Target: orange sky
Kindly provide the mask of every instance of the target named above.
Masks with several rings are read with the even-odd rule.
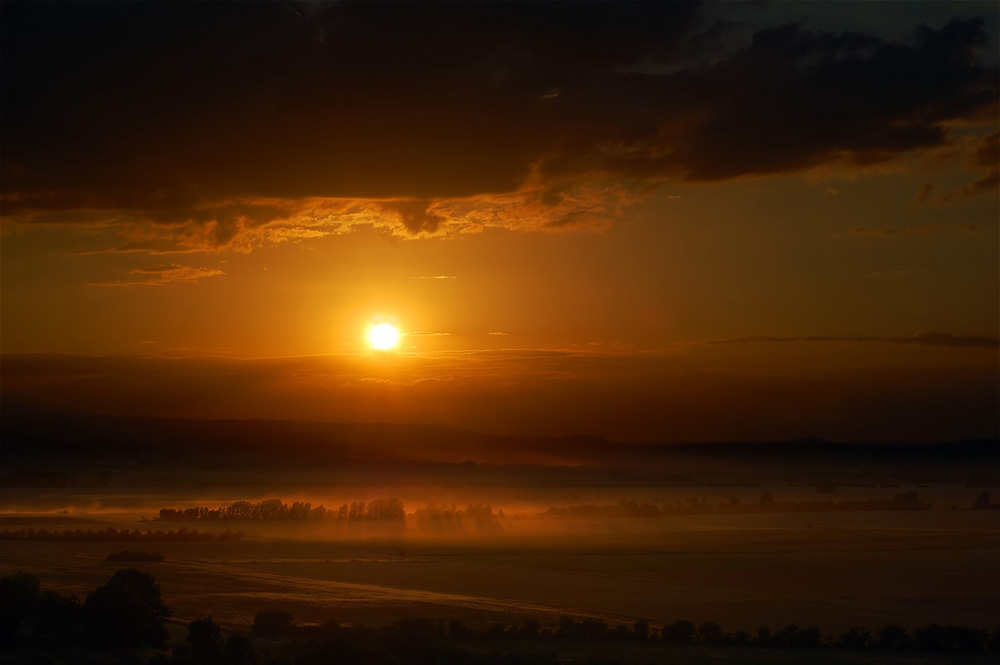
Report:
[[[206,7],[71,10],[4,3],[1,343],[4,400],[117,413],[429,422],[496,431],[603,434],[629,440],[825,436],[844,439],[997,436],[1000,282],[995,4],[894,3],[889,9],[779,6],[757,11],[743,5],[618,8],[593,4],[564,29],[557,4],[526,19],[514,8],[456,9],[450,17],[430,17],[426,5],[378,20],[363,6],[269,5],[226,16]],[[391,355],[371,356],[364,331],[381,319],[394,323],[403,337]],[[103,30],[155,24],[108,46]],[[605,30],[615,15],[628,39]],[[42,51],[39,29],[61,46]],[[426,25],[425,41],[408,32],[409,25]]]

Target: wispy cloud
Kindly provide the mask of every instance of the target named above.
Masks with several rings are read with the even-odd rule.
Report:
[[[450,280],[457,279],[457,276],[451,275],[428,275],[424,276],[416,276],[412,279],[429,280]]]
[[[938,234],[974,234],[978,232],[978,227],[970,224],[958,225],[925,224],[917,227],[875,227],[860,225],[853,227],[844,233],[835,235],[834,237],[865,237],[890,239],[911,236]]]
[[[136,276],[131,279],[108,282],[99,282],[88,284],[88,286],[107,287],[157,286],[183,282],[188,283],[211,277],[224,276],[224,272],[216,268],[185,266],[174,264],[163,264],[148,267],[135,269],[129,273]]]
[[[912,202],[915,205],[920,205],[928,202],[935,188],[935,184],[928,182],[921,186],[915,195]]]
[[[907,270],[884,270],[882,271],[878,271],[867,274],[866,277],[870,279],[876,279],[899,280],[911,277],[920,273],[923,271]]]
[[[964,185],[935,196],[935,184],[927,182],[917,191],[912,203],[916,206],[930,204],[944,204],[996,191],[1000,186],[1000,132],[993,133],[975,138],[969,137],[958,143],[952,154],[965,154],[965,161],[971,169],[989,169],[977,178]]]
[[[961,199],[980,195],[996,191],[1000,185],[1000,169],[994,168],[982,176],[971,182],[957,189],[942,196],[942,202],[949,202]]]
[[[1000,345],[1000,339],[995,337],[979,336],[966,336],[934,331],[924,331],[911,336],[827,336],[823,335],[803,336],[749,336],[710,341],[709,344],[783,343],[855,342],[860,343],[876,342],[898,344],[909,344],[951,347],[992,347]]]

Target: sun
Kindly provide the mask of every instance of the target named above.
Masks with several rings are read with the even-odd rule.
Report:
[[[394,347],[398,341],[399,335],[396,329],[391,325],[387,323],[380,323],[372,328],[369,334],[370,341],[372,346],[375,350],[388,350]]]

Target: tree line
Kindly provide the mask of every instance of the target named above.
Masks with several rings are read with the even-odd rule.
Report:
[[[705,622],[698,625],[688,620],[678,620],[663,626],[658,632],[645,621],[638,621],[630,627],[623,625],[610,626],[602,620],[590,618],[577,621],[564,615],[552,632],[544,631],[541,635],[567,639],[655,641],[671,644],[696,644],[815,649],[825,648],[840,649],[911,650],[972,653],[1000,651],[1000,626],[991,631],[963,626],[933,624],[917,628],[910,632],[896,624],[888,624],[876,631],[861,627],[852,627],[839,634],[825,634],[817,627],[792,624],[778,630],[762,627],[753,632],[726,630],[716,622]],[[524,629],[513,631],[513,636],[523,636]]]
[[[100,530],[67,529],[62,531],[30,528],[0,531],[0,540],[37,540],[135,542],[198,542],[221,541],[240,541],[245,537],[244,532],[227,529],[223,532],[212,532],[183,528],[167,531],[159,530],[119,529],[110,527]]]
[[[900,511],[921,510],[930,510],[933,504],[921,501],[917,492],[896,493],[892,500],[882,499],[832,501],[805,501],[801,502],[775,501],[771,493],[765,491],[756,502],[743,502],[733,496],[726,502],[711,502],[692,497],[671,505],[661,506],[646,502],[640,503],[632,499],[621,499],[615,504],[600,505],[590,504],[547,508],[546,515],[597,518],[641,517],[652,518],[669,515],[714,514],[746,514],[804,512]]]
[[[310,502],[295,502],[288,504],[279,499],[269,499],[258,502],[242,500],[216,508],[197,506],[185,508],[161,508],[154,519],[161,521],[271,521],[404,522],[409,516],[417,519],[423,526],[444,527],[464,520],[482,527],[498,526],[504,511],[493,512],[490,506],[476,504],[461,508],[430,504],[407,515],[403,502],[395,498],[383,498],[370,501],[355,501],[332,510],[320,505],[313,507]],[[930,510],[933,504],[921,500],[916,492],[897,493],[892,499],[793,502],[789,501],[775,501],[771,493],[765,491],[756,502],[742,502],[733,496],[726,502],[710,502],[694,497],[665,506],[623,498],[615,504],[600,505],[590,504],[548,508],[542,515],[595,518],[645,517],[652,518],[669,515],[811,512],[889,511]],[[974,508],[983,503],[981,498]]]
[[[250,631],[254,637],[285,642],[282,654],[296,653],[296,661],[312,662],[311,656],[339,654],[342,659],[331,662],[424,662],[411,656],[415,653],[428,653],[428,646],[437,645],[439,650],[429,662],[480,663],[470,655],[457,649],[460,642],[482,640],[601,641],[677,645],[704,645],[754,648],[941,652],[971,654],[1000,652],[1000,627],[990,631],[963,626],[930,624],[910,631],[890,623],[875,632],[861,627],[852,627],[838,634],[824,634],[818,627],[790,625],[775,631],[762,627],[753,632],[727,630],[715,622],[696,623],[686,620],[677,620],[658,629],[646,621],[614,625],[595,618],[574,619],[563,615],[555,626],[545,626],[531,618],[511,625],[500,622],[475,624],[422,617],[405,618],[393,625],[376,628],[347,627],[329,623],[318,626],[296,626],[292,613],[279,609],[269,609],[256,614]],[[406,644],[405,654],[393,653],[394,660],[377,660],[387,645]],[[539,661],[525,655],[524,663],[556,663],[556,659]],[[451,649],[449,658],[440,658],[441,649]]]
[[[232,520],[255,521],[322,521],[326,520],[341,521],[396,521],[405,520],[406,514],[402,501],[395,498],[383,498],[370,501],[355,501],[349,504],[344,504],[336,509],[328,509],[321,505],[315,507],[309,502],[294,502],[290,505],[279,499],[268,499],[256,503],[242,500],[215,509],[199,506],[178,509],[162,508],[155,519],[162,521],[217,521]]]
[[[420,528],[443,532],[465,532],[472,530],[481,534],[495,533],[501,531],[503,527],[501,521],[505,517],[502,509],[495,512],[489,505],[473,504],[460,508],[453,504],[449,506],[431,503],[425,507],[416,509],[410,516],[415,520]]]
[[[561,617],[555,626],[546,626],[530,618],[515,624],[493,623],[475,624],[422,617],[406,618],[395,624],[376,628],[350,627],[329,623],[317,626],[297,626],[290,612],[274,608],[259,612],[252,621],[251,637],[234,632],[224,641],[221,627],[209,616],[190,621],[186,640],[167,646],[164,624],[172,612],[162,599],[159,586],[150,574],[132,568],[116,571],[107,582],[87,595],[84,601],[41,588],[39,578],[21,571],[0,579],[0,659],[7,663],[58,663],[57,655],[71,654],[75,663],[83,653],[88,663],[101,654],[100,663],[126,653],[128,662],[140,662],[135,651],[160,650],[146,659],[146,665],[275,665],[292,662],[303,665],[343,662],[364,665],[412,664],[485,665],[555,665],[559,660],[550,653],[530,655],[511,653],[476,654],[463,649],[463,643],[476,640],[615,641],[657,644],[843,650],[915,651],[973,654],[1000,652],[1000,626],[990,631],[963,626],[930,624],[910,631],[893,623],[875,631],[855,626],[837,635],[823,634],[818,627],[790,625],[779,630],[729,631],[713,621],[697,624],[681,619],[656,629],[646,621],[611,626],[601,619]]]

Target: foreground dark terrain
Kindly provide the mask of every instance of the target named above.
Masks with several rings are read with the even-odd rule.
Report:
[[[968,662],[989,661],[1000,619],[1000,518],[995,441],[926,445],[845,446],[818,441],[692,446],[616,446],[595,440],[495,437],[444,429],[270,422],[250,423],[108,419],[12,420],[5,419],[0,528],[0,574],[35,579],[44,591],[76,599],[60,634],[33,604],[8,634],[7,656],[27,662],[147,662],[209,662],[187,650],[189,624],[210,617],[220,633],[217,662],[505,662]],[[164,640],[124,646],[92,640],[86,600],[118,570],[132,567],[152,575],[169,610]],[[289,625],[267,635],[254,631],[255,616],[277,608],[291,616]],[[245,661],[233,654],[232,635],[251,635]]]

